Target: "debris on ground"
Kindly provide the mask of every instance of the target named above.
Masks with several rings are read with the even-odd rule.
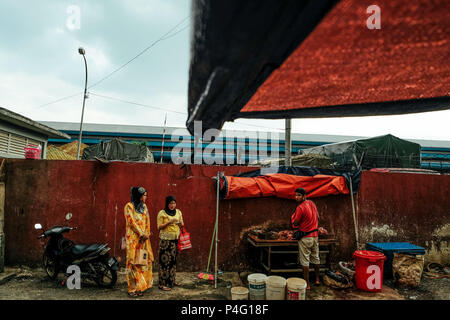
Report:
[[[33,277],[33,273],[29,271],[25,270],[22,271],[16,275],[16,280],[26,279],[27,278],[31,278]]]
[[[323,278],[325,285],[326,285],[334,289],[345,289],[353,287],[353,282],[348,275],[344,274],[339,271],[334,272],[330,270],[326,270]]]
[[[350,277],[350,278],[353,282],[355,275],[356,271],[355,266],[355,262],[353,261],[348,262],[340,261],[338,264],[340,271]]]
[[[425,268],[424,275],[429,278],[433,279],[450,278],[450,267],[448,266],[444,266],[438,263],[432,262],[433,263],[428,263]]]
[[[0,275],[0,285],[2,285],[6,283],[11,280],[17,276],[17,273],[15,272],[11,272],[11,271],[9,272],[2,272]]]
[[[419,286],[424,266],[424,255],[411,255],[398,253],[394,253],[394,259],[393,257],[392,267],[393,277],[397,285],[404,287],[415,288]]]
[[[0,273],[0,279],[10,278],[0,285],[0,300],[108,300],[127,300],[131,298],[127,295],[126,269],[119,269],[117,284],[111,289],[99,288],[95,283],[88,281],[82,281],[81,290],[69,290],[66,285],[66,277],[60,274],[56,280],[50,280],[46,275],[45,271],[39,268],[33,269],[28,269],[20,267],[5,267],[5,272]],[[432,279],[423,277],[418,288],[410,289],[396,287],[393,279],[383,281],[382,292],[368,292],[362,291],[353,286],[345,289],[334,289],[324,284],[326,275],[322,273],[322,284],[318,286],[312,285],[306,296],[306,300],[439,300],[450,300],[450,278]],[[231,300],[231,288],[238,286],[248,287],[247,276],[255,271],[243,271],[239,272],[224,272],[217,278],[217,289],[214,281],[203,280],[198,278],[198,272],[177,272],[177,281],[182,285],[174,287],[171,291],[163,291],[158,289],[158,273],[154,273],[153,286],[141,297],[132,299],[148,300]],[[282,275],[287,278],[292,277],[302,277],[301,274],[289,274]]]

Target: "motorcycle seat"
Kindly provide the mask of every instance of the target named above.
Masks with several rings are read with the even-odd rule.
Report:
[[[72,247],[72,253],[77,256],[88,254],[96,251],[105,246],[104,244],[95,244],[85,245],[77,244]]]

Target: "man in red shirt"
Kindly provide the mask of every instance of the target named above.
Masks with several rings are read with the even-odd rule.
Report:
[[[306,232],[313,231],[298,241],[299,249],[299,261],[303,268],[303,274],[307,284],[307,289],[310,290],[309,273],[309,267],[310,261],[314,266],[316,281],[316,285],[320,284],[319,274],[320,260],[319,256],[318,229],[318,212],[314,203],[310,200],[306,200],[306,191],[302,188],[295,189],[295,200],[300,203],[291,217],[291,222],[294,228],[298,229],[301,231]]]

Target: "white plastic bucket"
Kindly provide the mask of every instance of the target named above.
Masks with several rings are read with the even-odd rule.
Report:
[[[249,284],[249,296],[250,300],[265,300],[266,296],[266,281],[267,277],[265,274],[259,273],[256,273],[248,275],[247,279]]]
[[[239,287],[235,287],[231,288],[231,296],[232,300],[248,300],[248,295],[249,291],[247,288],[238,286]]]
[[[306,290],[307,284],[305,280],[300,278],[288,278],[286,282],[287,290],[287,300],[305,300],[306,298]]]
[[[269,300],[285,300],[286,286],[286,279],[282,277],[278,276],[269,276],[266,280],[266,299]]]

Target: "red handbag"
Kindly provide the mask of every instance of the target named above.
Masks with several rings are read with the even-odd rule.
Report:
[[[190,239],[190,233],[187,232],[184,227],[182,227],[180,233],[180,235],[178,241],[178,251],[187,250],[187,249],[191,249],[192,247]]]

